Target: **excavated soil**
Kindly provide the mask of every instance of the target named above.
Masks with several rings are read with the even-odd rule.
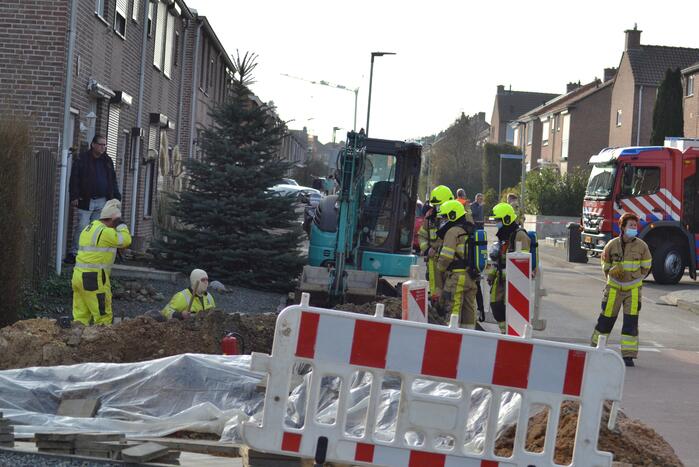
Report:
[[[615,461],[630,464],[635,467],[684,467],[679,459],[670,445],[655,431],[638,420],[631,419],[621,412],[618,413],[616,430],[612,431],[607,428],[609,406],[605,406],[602,425],[599,437],[598,447],[600,451],[612,452]],[[575,433],[578,420],[578,406],[576,402],[569,401],[562,403],[555,448],[554,460],[557,464],[568,465],[572,462],[573,451],[575,443]],[[542,452],[545,440],[548,412],[540,412],[530,418],[527,432],[526,449],[532,452]],[[496,441],[495,453],[506,458],[512,455],[516,424],[507,429]]]
[[[359,305],[350,303],[335,306],[334,309],[371,315],[375,314],[376,304],[380,303],[384,304],[384,316],[389,318],[402,319],[402,307],[400,298],[386,297],[378,297],[377,301],[367,303]],[[447,322],[445,318],[437,314],[434,308],[430,308],[428,315],[428,322],[434,324],[444,324]]]
[[[216,312],[201,313],[192,319],[183,321],[175,320],[159,322],[145,315],[110,326],[97,326],[85,327],[77,325],[69,329],[60,328],[55,320],[42,318],[20,321],[11,326],[0,329],[0,369],[20,368],[34,366],[65,365],[86,362],[101,362],[124,363],[142,361],[185,353],[198,353],[221,354],[220,340],[228,332],[237,332],[243,336],[246,351],[269,352],[271,349],[276,318],[275,314],[228,314]]]

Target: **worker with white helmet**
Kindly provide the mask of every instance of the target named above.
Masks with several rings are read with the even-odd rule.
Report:
[[[188,319],[193,314],[214,309],[215,303],[213,296],[207,292],[209,282],[207,273],[203,270],[199,269],[194,269],[190,275],[190,287],[187,288],[174,294],[167,306],[161,310],[161,315],[168,319]]]
[[[80,235],[78,252],[72,278],[73,300],[73,317],[75,321],[87,325],[94,324],[103,325],[112,324],[112,296],[110,280],[110,272],[115,260],[118,249],[126,248],[131,245],[132,240],[128,227],[121,221],[121,201],[112,199],[105,203],[98,220],[94,220],[83,229]]]

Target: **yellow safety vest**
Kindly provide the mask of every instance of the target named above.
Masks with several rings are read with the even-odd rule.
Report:
[[[197,313],[201,311],[206,311],[215,308],[215,302],[213,296],[207,292],[202,296],[195,296],[193,303],[192,300],[192,291],[188,288],[176,293],[173,296],[168,304],[160,313],[167,318],[171,318],[173,313],[178,312],[185,312],[189,309],[189,313]],[[190,301],[192,303],[190,307]]]
[[[99,220],[94,220],[81,233],[79,239],[79,247],[74,271],[83,272],[104,271],[108,276],[116,257],[117,249],[130,246],[132,239],[127,226],[122,224],[115,228],[108,227]]]

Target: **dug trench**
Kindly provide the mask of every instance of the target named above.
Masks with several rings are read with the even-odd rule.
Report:
[[[0,370],[36,366],[66,365],[87,362],[101,362],[122,363],[144,361],[184,353],[221,354],[221,338],[233,330],[244,338],[245,352],[271,352],[276,318],[276,313],[258,314],[227,313],[216,311],[198,315],[193,319],[182,321],[174,320],[159,322],[147,316],[141,316],[108,326],[60,328],[53,319],[35,319],[20,321],[11,326],[0,329]],[[615,461],[628,463],[634,466],[683,466],[670,445],[651,428],[637,420],[632,420],[620,412],[616,431],[601,428],[598,449],[613,453]],[[562,406],[556,439],[555,461],[563,465],[569,464],[572,458],[578,411],[573,402],[567,402]],[[541,451],[546,434],[547,413],[539,413],[530,418],[527,434],[526,449],[533,452]],[[496,453],[505,456],[511,455],[516,427],[510,427],[503,432],[496,442]],[[382,298],[385,316],[395,318],[401,317],[401,301],[394,298]],[[338,305],[336,309],[372,315],[376,308],[376,302],[359,305],[350,304]],[[430,322],[444,323],[438,315],[430,314]]]

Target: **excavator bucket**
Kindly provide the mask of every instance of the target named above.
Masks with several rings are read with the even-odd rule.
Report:
[[[365,298],[370,300],[375,298],[377,290],[378,276],[377,272],[354,270],[345,270],[346,277],[345,281],[346,287],[345,295],[349,296]],[[299,286],[300,291],[318,295],[328,293],[331,279],[330,269],[323,267],[316,267],[306,265],[303,269]]]

